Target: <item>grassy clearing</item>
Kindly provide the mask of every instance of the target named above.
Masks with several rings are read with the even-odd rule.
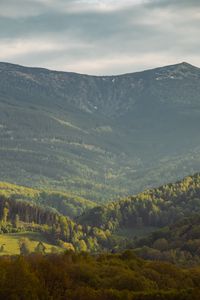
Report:
[[[0,246],[4,244],[4,251],[2,252],[0,252],[0,255],[16,255],[20,253],[19,250],[19,242],[20,238],[26,238],[29,240],[30,244],[30,250],[34,252],[34,250],[40,240],[45,246],[46,248],[46,253],[50,253],[51,252],[51,248],[56,246],[49,243],[42,234],[33,232],[24,232],[22,233],[2,234],[0,236]],[[61,251],[61,248],[57,247],[55,248],[59,251]]]

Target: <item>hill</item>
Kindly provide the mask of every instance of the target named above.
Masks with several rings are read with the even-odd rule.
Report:
[[[25,235],[28,233],[36,233],[41,239],[41,243],[45,239],[49,244],[54,245],[65,250],[70,250],[79,252],[84,251],[93,252],[93,253],[101,251],[111,248],[113,243],[111,239],[111,232],[108,230],[103,230],[94,226],[81,225],[79,222],[74,221],[60,213],[52,207],[45,207],[33,202],[17,199],[12,199],[4,196],[0,196],[0,235],[3,240],[7,234],[14,234],[18,240],[20,234]],[[23,245],[26,249],[26,242],[23,241]]]
[[[136,248],[135,251],[137,253],[142,257],[146,259],[162,260],[169,261],[174,263],[188,266],[197,265],[200,263],[200,214],[194,214],[187,218],[184,218],[160,230],[153,233],[147,237],[136,241],[134,247]]]
[[[93,208],[95,205],[95,203],[81,197],[68,192],[51,191],[43,189],[44,190],[35,189],[3,182],[0,182],[0,197],[2,196],[7,198],[11,200],[19,200],[31,202],[36,204],[47,208],[50,207],[56,209],[60,213],[73,219],[74,218],[79,216],[89,209]]]
[[[59,72],[38,68],[29,68],[0,62],[0,162],[1,166],[0,173],[1,180],[31,187],[56,189],[70,192],[98,202],[116,198],[119,195],[134,194],[140,192],[145,188],[159,185],[198,171],[200,166],[200,140],[199,136],[200,124],[200,104],[199,100],[200,84],[200,69],[186,63],[135,73],[116,76],[91,76],[72,73]]]
[[[88,211],[78,218],[80,223],[111,230],[115,232],[121,228],[133,230],[136,228],[161,227],[169,225],[184,217],[189,216],[193,213],[200,213],[200,173],[193,176],[189,176],[178,182],[161,186],[158,188],[148,190],[135,196],[130,196],[124,199],[102,206],[98,206]]]
[[[183,265],[197,265],[200,261],[200,242],[199,238],[200,228],[200,174],[195,175],[185,178],[181,181],[146,191],[135,196],[130,196],[124,199],[110,203],[106,205],[96,206],[83,212],[80,216],[74,215],[73,220],[54,208],[60,206],[59,201],[66,200],[62,194],[47,194],[37,190],[1,183],[0,202],[0,243],[7,244],[14,242],[14,251],[20,247],[18,245],[20,236],[33,235],[32,241],[32,245],[36,243],[34,236],[43,242],[51,245],[46,248],[50,249],[53,245],[61,249],[72,249],[77,252],[84,251],[95,253],[103,251],[119,252],[127,248],[134,248],[136,253],[146,259],[165,260]],[[46,205],[43,204],[46,198]],[[67,205],[65,208],[68,211]]]
[[[131,196],[116,202],[110,203],[104,206],[98,206],[88,211],[78,218],[79,222],[86,225],[99,227],[104,230],[109,229],[112,233],[113,248],[117,251],[126,248],[134,248],[137,254],[146,259],[163,260],[182,265],[196,265],[200,263],[200,173],[193,176],[189,176],[178,182],[172,184],[168,184],[154,189],[148,190],[135,196]]]

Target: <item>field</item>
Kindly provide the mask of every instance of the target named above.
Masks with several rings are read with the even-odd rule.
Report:
[[[43,243],[46,248],[46,253],[50,253],[53,246],[54,247],[58,250],[56,251],[61,251],[61,248],[55,246],[49,243],[48,242],[44,237],[42,234],[33,232],[24,232],[22,233],[2,234],[0,236],[0,248],[3,244],[4,245],[4,249],[1,253],[0,251],[0,255],[15,255],[20,254],[19,249],[19,240],[22,238],[26,238],[29,240],[30,248],[31,252],[34,252],[34,250],[40,240]]]

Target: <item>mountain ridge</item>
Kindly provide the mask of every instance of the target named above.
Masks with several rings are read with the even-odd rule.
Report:
[[[7,66],[11,68],[14,67],[27,70],[27,69],[39,71],[40,70],[51,72],[60,73],[74,74],[83,76],[94,77],[116,77],[130,75],[135,74],[162,69],[173,67],[177,67],[182,66],[190,68],[193,68],[200,69],[200,67],[196,66],[185,61],[178,63],[161,66],[153,67],[138,71],[135,71],[122,73],[110,75],[95,75],[87,73],[83,73],[77,72],[53,69],[44,67],[30,66],[18,64],[10,62],[8,62],[0,61],[0,67],[3,66]]]

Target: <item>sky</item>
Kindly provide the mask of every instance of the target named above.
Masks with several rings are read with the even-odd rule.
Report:
[[[184,61],[200,67],[200,0],[0,0],[0,61],[32,66],[43,67],[50,69],[82,73],[94,75],[110,75],[128,73],[166,65],[179,63]]]

